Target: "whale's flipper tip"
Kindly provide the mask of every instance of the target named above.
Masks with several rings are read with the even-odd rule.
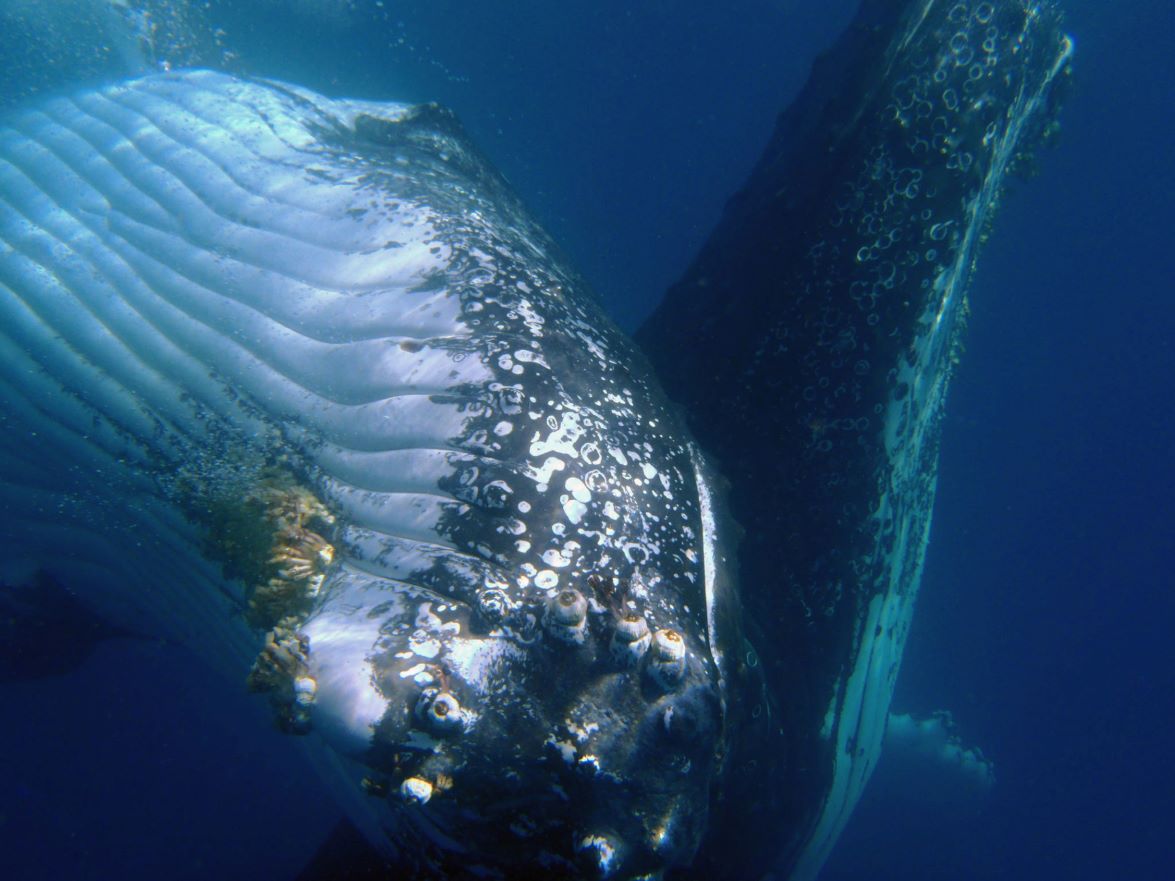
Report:
[[[75,594],[44,571],[38,571],[26,578],[0,582],[0,682],[28,681],[71,673],[87,660],[99,643],[109,639],[135,637],[134,633],[111,624],[88,608]]]

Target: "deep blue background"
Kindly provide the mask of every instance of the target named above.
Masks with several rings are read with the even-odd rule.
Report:
[[[1061,143],[1040,158],[1040,177],[1012,188],[975,282],[966,354],[948,404],[937,510],[923,592],[896,700],[900,710],[952,709],[964,735],[996,761],[998,784],[987,796],[972,794],[931,769],[883,765],[825,874],[828,879],[1174,878],[1169,833],[1175,827],[1171,625],[1175,621],[1172,445],[1175,309],[1170,267],[1175,238],[1173,13],[1169,0],[1067,0],[1077,42],[1077,87],[1064,115]],[[852,0],[603,3],[522,1],[366,3],[349,16],[299,15],[256,1],[213,4],[213,15],[247,70],[291,79],[333,94],[440,101],[453,107],[626,326],[633,327],[683,268],[762,148],[778,111],[801,84],[812,57],[850,17]],[[290,878],[330,827],[335,810],[300,765],[293,741],[269,735],[265,708],[241,692],[231,696],[183,651],[142,642],[109,644],[76,676],[0,690],[0,878]]]

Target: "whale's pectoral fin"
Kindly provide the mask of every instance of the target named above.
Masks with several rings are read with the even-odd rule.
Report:
[[[86,661],[100,642],[109,639],[138,636],[108,622],[88,608],[77,596],[45,572],[40,571],[11,583],[0,583],[0,682],[23,681],[70,673]]]
[[[730,480],[733,512],[748,532],[740,548],[742,591],[775,707],[757,720],[762,736],[734,768],[747,767],[742,814],[729,805],[718,813],[743,840],[778,842],[780,826],[787,830],[780,860],[800,877],[814,876],[845,823],[876,760],[910,621],[929,532],[942,408],[967,310],[964,290],[1008,174],[1053,127],[1061,85],[1067,78],[1071,48],[1053,4],[1008,0],[950,3],[867,0],[846,35],[815,67],[807,88],[781,119],[763,157],[691,267],[637,336],[672,396],[684,404],[697,438]]]

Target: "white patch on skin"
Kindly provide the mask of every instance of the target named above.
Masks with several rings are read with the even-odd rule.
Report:
[[[589,352],[596,358],[599,363],[604,364],[609,362],[608,354],[599,345],[596,341],[586,334],[577,334],[584,343]]]
[[[310,639],[314,649],[310,654],[310,674],[318,684],[316,699],[317,708],[315,723],[316,730],[331,742],[346,749],[365,749],[369,743],[372,731],[387,710],[387,700],[371,685],[374,672],[368,659],[371,648],[378,638],[379,622],[374,620],[356,621],[348,616],[324,615],[310,617],[303,629]]]
[[[492,685],[494,669],[504,661],[524,654],[520,648],[508,640],[502,639],[457,639],[451,643],[446,659],[462,680],[484,695]],[[463,708],[463,712],[472,712],[467,708]]]
[[[440,742],[437,739],[425,732],[417,729],[411,729],[408,734],[406,745],[404,746],[424,752],[436,753]]]
[[[528,464],[525,468],[525,474],[536,482],[541,491],[545,491],[551,479],[555,472],[564,469],[565,463],[557,457],[549,455],[538,469]],[[534,449],[532,444],[532,454]]]
[[[547,743],[551,744],[556,750],[565,763],[569,764],[574,764],[576,760],[576,747],[570,741],[560,741],[548,740]]]
[[[561,420],[544,441],[541,436],[541,432],[536,432],[532,439],[529,455],[537,458],[552,452],[556,452],[573,459],[578,456],[577,444],[583,433],[578,412],[574,410],[568,409],[562,413]]]
[[[410,639],[409,646],[417,656],[433,659],[441,652],[441,642],[420,631],[416,631]]]
[[[587,510],[587,506],[581,502],[574,499],[570,499],[564,496],[562,500],[562,505],[566,518],[573,524],[578,524]]]
[[[550,549],[543,552],[542,557],[543,562],[550,566],[557,568],[564,568],[570,564],[570,560],[565,557],[562,551],[555,549]]]
[[[502,421],[497,424],[493,430],[496,436],[503,437],[510,434],[513,430],[513,424],[508,421]]]
[[[519,520],[511,518],[503,526],[499,528],[499,531],[505,531],[516,536],[526,533],[526,524]]]
[[[534,578],[536,586],[546,589],[554,588],[558,584],[559,576],[553,571],[549,569],[543,569]]]
[[[603,512],[606,517],[612,520],[617,520],[620,515],[614,503],[610,500],[605,502],[603,509]]]
[[[595,721],[588,722],[581,726],[570,720],[565,720],[565,725],[568,731],[575,739],[577,743],[582,744],[586,743],[593,734],[597,733],[600,729],[600,725]]]
[[[514,310],[522,317],[523,321],[531,335],[540,339],[543,335],[543,328],[545,321],[544,317],[536,312],[530,302],[525,299],[521,299],[513,306]],[[520,283],[520,289],[525,290],[523,289]]]
[[[418,663],[412,667],[402,671],[398,674],[402,678],[412,678],[423,672],[427,671],[426,665],[422,663]]]
[[[591,492],[581,479],[574,477],[570,477],[565,482],[565,487],[575,500],[584,503],[590,502],[592,497]]]
[[[523,513],[527,513],[531,510],[531,506],[529,502],[523,500],[518,503],[517,508],[519,512]]]

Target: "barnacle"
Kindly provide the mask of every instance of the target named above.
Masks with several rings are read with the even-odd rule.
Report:
[[[310,713],[317,691],[317,683],[309,674],[308,663],[309,639],[297,630],[297,620],[285,619],[266,634],[265,644],[255,661],[247,680],[250,691],[267,693],[275,712],[278,725],[284,732],[303,733],[309,730]]]
[[[673,688],[680,682],[685,670],[685,643],[680,633],[675,629],[665,628],[653,633],[648,670],[649,674],[663,688],[668,690]]]
[[[611,649],[614,656],[623,666],[635,666],[647,651],[653,640],[645,618],[638,613],[630,612],[619,618],[612,636]]]
[[[256,627],[270,628],[286,617],[304,617],[310,610],[336,553],[326,536],[336,521],[325,505],[287,470],[273,468],[264,471],[242,491],[219,494],[213,498],[197,497],[187,508],[207,529],[206,553],[222,563],[226,577],[244,582],[248,593],[247,619]]]
[[[547,627],[552,636],[563,642],[575,645],[584,644],[588,606],[586,599],[578,590],[569,588],[558,593],[549,601],[546,616]]]
[[[443,734],[459,732],[465,724],[465,716],[459,702],[452,694],[434,687],[425,689],[418,699],[415,710],[417,718],[435,734]]]

